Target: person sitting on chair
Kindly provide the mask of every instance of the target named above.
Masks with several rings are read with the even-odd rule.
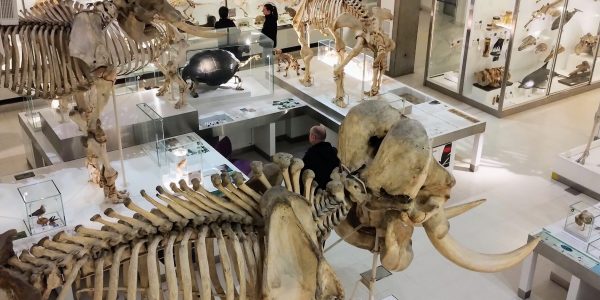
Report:
[[[303,158],[304,164],[303,172],[306,169],[310,169],[315,173],[315,177],[314,181],[317,183],[319,188],[324,189],[330,180],[331,172],[340,165],[340,161],[337,156],[337,149],[328,142],[325,141],[326,137],[326,129],[322,125],[314,126],[310,129],[309,136],[309,141],[312,146],[308,149]]]

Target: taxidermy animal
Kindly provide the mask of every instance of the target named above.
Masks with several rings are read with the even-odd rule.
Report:
[[[521,81],[519,88],[528,89],[536,88],[545,89],[546,87],[544,84],[548,79],[550,72],[547,68],[548,63],[546,62],[543,66],[531,73],[524,77]]]
[[[568,23],[573,16],[578,12],[581,12],[581,10],[575,8],[573,11],[569,12],[567,12],[565,16],[565,20],[563,22],[563,26]],[[561,18],[559,17],[554,20],[551,26],[551,30],[557,30],[560,24],[560,20]]]
[[[402,117],[398,111],[384,101],[368,101],[353,107],[342,124],[339,138],[341,166],[331,173],[332,181],[323,189],[317,189],[312,169],[302,172],[303,161],[285,153],[275,154],[269,167],[257,162],[252,163],[252,177],[247,182],[240,173],[233,173],[233,183],[227,174],[213,174],[210,180],[223,196],[211,194],[195,178],[191,187],[184,181],[170,184],[170,189],[156,187],[156,197],[141,191],[142,200],[126,200],[118,210],[108,209],[104,212],[110,219],[95,215],[90,219],[103,225],[101,230],[77,226],[73,235],[62,231],[50,239],[46,237],[19,255],[12,253],[10,238],[0,245],[0,268],[12,271],[3,280],[9,284],[0,287],[10,296],[15,282],[24,278],[31,284],[27,289],[38,290],[45,300],[56,288],[60,300],[73,290],[77,299],[91,297],[95,298],[200,299],[344,299],[344,291],[333,269],[325,260],[323,245],[333,229],[351,245],[379,254],[382,265],[389,270],[400,271],[408,267],[413,257],[411,237],[415,228],[423,228],[436,250],[457,266],[480,272],[497,272],[513,266],[529,255],[538,243],[538,238],[511,252],[491,255],[478,253],[463,247],[451,237],[449,220],[481,204],[482,200],[451,207],[444,206],[455,183],[454,177],[433,158],[430,141],[424,127],[417,121]],[[375,149],[371,140],[379,140]],[[15,235],[13,230],[4,235]]]
[[[122,201],[127,193],[117,191],[115,184],[118,173],[110,164],[106,152],[106,138],[99,117],[111,94],[117,76],[131,73],[154,61],[160,70],[159,56],[173,44],[180,44],[177,28],[203,37],[214,37],[220,34],[204,32],[206,29],[186,24],[181,14],[164,0],[101,1],[85,5],[71,1],[47,0],[22,11],[18,25],[0,26],[0,78],[1,86],[21,95],[47,99],[67,99],[74,98],[77,106],[70,114],[71,118],[87,136],[87,152],[86,163],[91,175],[91,181],[102,186],[107,199],[114,202]],[[84,93],[94,89],[96,97],[84,97]],[[180,93],[185,92],[185,87],[180,87]]]
[[[546,63],[550,61],[554,56],[554,53],[555,49],[552,49],[548,55],[545,59],[544,62]],[[561,45],[559,45],[557,55],[565,51],[565,48]]]
[[[198,94],[196,90],[198,84],[203,83],[209,86],[217,86],[226,83],[234,77],[236,85],[236,90],[244,90],[241,86],[242,80],[236,73],[243,67],[252,61],[259,59],[259,55],[252,56],[244,62],[240,62],[233,53],[222,49],[209,49],[200,51],[191,57],[187,65],[182,72],[182,76],[185,81],[189,79],[193,82],[190,87],[192,97],[197,98]]]
[[[290,67],[291,67],[293,71],[296,71],[297,76],[299,76],[301,67],[297,59],[292,55],[288,53],[283,53],[281,49],[274,49],[275,57],[275,58],[277,62],[277,72],[280,72],[281,68],[281,64],[283,63],[286,65],[284,69],[285,73],[283,76],[286,77],[288,76],[288,71]]]
[[[46,211],[45,206],[43,205],[41,205],[40,208],[35,211],[31,214],[30,213],[29,217],[39,217],[43,215]]]
[[[293,26],[301,46],[300,54],[304,61],[305,71],[304,77],[300,80],[303,85],[309,86],[313,84],[311,73],[311,61],[314,55],[306,37],[308,28],[319,30],[325,34],[330,34],[334,37],[336,50],[338,54],[338,64],[334,66],[333,75],[336,86],[336,95],[332,102],[341,107],[348,106],[344,101],[345,93],[343,84],[344,78],[344,67],[365,48],[369,49],[374,52],[372,86],[367,95],[372,96],[378,95],[380,89],[383,73],[387,68],[387,56],[395,47],[395,42],[382,31],[381,27],[384,20],[391,20],[393,16],[389,10],[377,7],[372,8],[372,15],[369,15],[361,2],[357,0],[302,0],[297,9],[296,15],[293,19]],[[350,53],[345,53],[345,44],[342,39],[340,28],[349,28],[354,34],[356,42]]]
[[[583,153],[582,153],[581,157],[576,160],[576,162],[582,165],[585,165],[585,162],[590,153],[591,145],[594,140],[594,135],[595,137],[596,132],[598,132],[600,125],[600,103],[599,106],[594,116],[594,120],[591,133]]]

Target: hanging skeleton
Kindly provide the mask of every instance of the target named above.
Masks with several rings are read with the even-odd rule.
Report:
[[[3,67],[0,72],[0,85],[18,94],[46,99],[74,97],[77,105],[71,115],[73,119],[88,136],[87,164],[93,176],[92,180],[104,187],[106,198],[118,202],[124,195],[116,191],[115,182],[118,173],[110,166],[106,153],[106,137],[102,129],[99,117],[111,94],[116,76],[129,74],[156,60],[169,46],[169,42],[180,42],[169,34],[177,31],[173,26],[196,35],[211,37],[216,35],[204,32],[200,28],[186,24],[178,11],[162,0],[141,1],[105,1],[86,5],[71,1],[50,0],[36,4],[31,8],[22,10],[19,25],[11,26],[0,26],[0,63]],[[95,90],[97,98],[87,101],[84,92]],[[181,95],[186,90],[180,86]],[[176,75],[168,72],[164,76]]]
[[[59,300],[65,299],[74,283],[76,300],[84,296],[112,300],[118,297],[150,299],[215,299],[343,299],[343,289],[325,258],[322,246],[333,229],[351,245],[380,254],[384,268],[395,271],[404,270],[412,261],[411,239],[414,227],[422,227],[438,252],[459,266],[479,272],[497,272],[515,265],[532,252],[540,239],[536,239],[516,250],[505,254],[485,255],[462,247],[450,236],[448,220],[482,204],[482,200],[444,209],[455,180],[433,157],[429,139],[423,126],[417,121],[404,118],[386,102],[370,101],[354,106],[342,124],[339,140],[341,167],[333,172],[325,189],[317,189],[314,171],[304,169],[302,160],[283,153],[274,154],[272,169],[257,161],[252,164],[253,177],[247,182],[240,173],[234,173],[232,182],[228,174],[211,176],[212,183],[224,196],[217,196],[204,189],[197,179],[189,187],[184,180],[170,185],[170,190],[158,186],[155,198],[142,190],[142,199],[154,208],[149,212],[128,198],[124,203],[126,208],[106,209],[105,216],[95,215],[90,220],[104,225],[100,230],[77,226],[74,234],[59,233],[52,238],[45,238],[19,255],[12,254],[11,231],[0,236],[0,283],[0,295],[17,295],[12,300],[25,300],[25,293],[37,291],[45,300],[56,288]],[[373,139],[380,141],[374,149]]]
[[[334,68],[334,78],[336,85],[336,95],[333,101],[336,105],[343,107],[347,105],[344,101],[345,94],[343,85],[344,75],[344,67],[366,47],[374,52],[372,86],[367,95],[374,96],[379,93],[383,73],[387,68],[387,56],[395,47],[395,42],[382,32],[381,23],[385,20],[393,19],[389,10],[376,7],[373,8],[373,16],[369,15],[360,1],[356,0],[302,0],[293,19],[293,26],[297,34],[301,48],[300,53],[304,61],[305,73],[301,81],[306,86],[312,85],[311,68],[311,60],[314,55],[306,38],[307,32],[309,26],[322,32],[331,34],[334,38],[339,58],[338,64]],[[349,28],[354,32],[356,43],[351,52],[346,54],[340,30],[342,28]]]

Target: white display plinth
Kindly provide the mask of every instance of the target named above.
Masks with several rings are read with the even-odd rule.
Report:
[[[583,152],[585,148],[585,145],[580,146],[560,154],[555,164],[553,178],[572,186],[593,197],[600,200],[600,140],[597,140],[592,143],[590,154],[586,160],[585,166],[576,162]]]

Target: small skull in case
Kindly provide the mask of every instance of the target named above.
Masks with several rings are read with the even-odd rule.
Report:
[[[593,223],[594,217],[591,213],[586,210],[584,210],[576,216],[575,217],[575,223],[580,226],[580,230],[584,232],[586,225],[590,225]]]

